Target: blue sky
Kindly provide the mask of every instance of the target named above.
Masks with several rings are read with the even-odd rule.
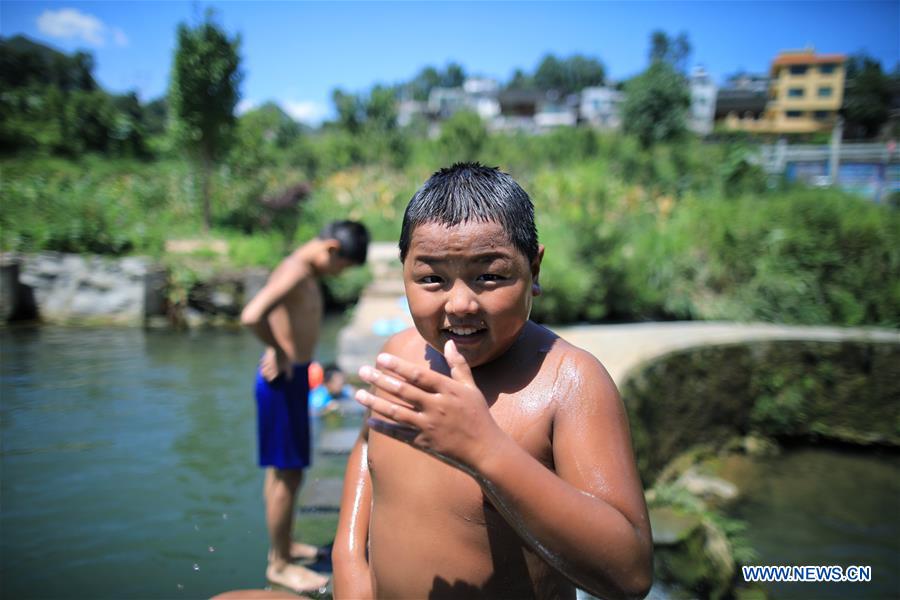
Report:
[[[900,0],[877,2],[741,2],[724,0],[708,2],[453,2],[172,2],[138,0],[127,2],[0,2],[0,32],[4,37],[21,33],[65,51],[87,49],[96,57],[95,77],[112,92],[137,91],[143,101],[165,94],[179,22],[196,23],[209,5],[218,10],[218,20],[230,33],[241,33],[244,76],[242,88],[243,108],[274,99],[296,118],[314,123],[331,115],[330,92],[336,87],[359,92],[378,82],[391,83],[410,79],[425,65],[443,66],[450,61],[460,62],[468,72],[507,80],[516,67],[531,71],[548,51],[563,57],[579,52],[600,59],[613,79],[624,79],[646,67],[650,33],[659,28],[673,35],[685,30],[693,47],[690,63],[704,65],[719,82],[735,71],[765,72],[777,51],[811,45],[822,53],[868,52],[890,70],[900,61]]]

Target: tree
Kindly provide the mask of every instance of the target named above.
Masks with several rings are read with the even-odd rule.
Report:
[[[579,55],[574,55],[563,60],[557,59],[553,54],[549,54],[543,58],[534,75],[534,83],[537,88],[544,91],[554,90],[564,95],[574,93],[591,86],[602,85],[605,78],[605,70],[602,64],[596,59]]]
[[[169,96],[174,134],[201,172],[202,184],[204,229],[209,230],[211,220],[209,183],[213,166],[228,150],[231,144],[236,121],[234,111],[239,98],[239,87],[242,77],[239,53],[240,37],[229,39],[213,20],[213,12],[207,11],[205,21],[193,29],[181,23],[177,31],[178,44],[175,54]]]
[[[685,134],[687,114],[690,104],[690,94],[684,78],[667,62],[655,61],[645,72],[628,82],[626,86],[626,97],[623,107],[623,123],[625,132],[635,135],[644,147],[648,147],[656,143],[675,140]]]
[[[230,164],[239,171],[252,171],[266,165],[277,164],[300,135],[300,126],[274,102],[268,102],[241,115],[238,121],[234,144],[231,154]]]
[[[476,160],[480,151],[488,137],[487,130],[478,114],[470,111],[459,111],[445,121],[441,129],[439,144],[446,156],[447,164],[455,162]]]
[[[857,54],[850,57],[846,67],[846,86],[843,109],[849,131],[855,131],[863,137],[872,137],[878,134],[880,128],[887,120],[889,115],[892,91],[892,78],[884,73],[879,62],[864,54]]]
[[[681,32],[676,38],[671,38],[664,32],[660,30],[656,30],[651,34],[650,63],[663,62],[667,63],[679,73],[685,74],[687,70],[687,61],[691,51],[691,47],[686,32]]]
[[[516,68],[509,82],[506,87],[506,89],[513,90],[529,90],[534,88],[534,81],[532,76],[528,75],[521,69]]]

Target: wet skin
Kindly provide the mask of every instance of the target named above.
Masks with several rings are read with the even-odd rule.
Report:
[[[597,360],[528,320],[532,296],[537,294],[540,255],[530,262],[513,246],[497,223],[467,223],[452,228],[428,224],[415,228],[403,272],[415,327],[390,339],[374,367],[364,367],[359,374],[374,387],[357,395],[373,416],[350,456],[335,550],[335,591],[337,597],[519,597],[574,598],[574,584],[604,598],[643,595],[650,583],[651,548],[649,523],[630,445],[626,416],[613,384]]]

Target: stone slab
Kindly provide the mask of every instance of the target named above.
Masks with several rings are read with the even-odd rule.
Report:
[[[327,455],[345,455],[350,453],[359,435],[360,428],[345,428],[334,430],[325,431],[321,433],[318,443],[318,451]]]
[[[340,509],[341,498],[343,490],[343,480],[340,478],[323,478],[321,479],[314,479],[304,484],[301,492],[299,504],[301,512],[328,511],[336,511]]]

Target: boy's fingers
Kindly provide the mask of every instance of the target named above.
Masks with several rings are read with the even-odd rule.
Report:
[[[355,396],[356,400],[371,410],[373,414],[376,414],[396,422],[401,425],[421,429],[421,413],[414,410],[398,402],[376,396],[364,390],[358,390]]]
[[[398,378],[372,368],[368,366],[364,366],[359,370],[359,374],[362,379],[391,396],[397,398],[410,404],[415,408],[421,408],[428,400],[429,394],[418,387],[405,382]]]
[[[385,353],[382,353],[377,356],[376,362],[377,366],[383,369],[389,370],[403,378],[409,384],[426,392],[435,392],[439,391],[441,379],[443,376],[433,371],[426,366],[414,364],[393,355]]]
[[[446,360],[451,369],[451,377],[456,381],[465,385],[474,386],[474,379],[472,375],[471,370],[465,358],[458,350],[453,340],[448,340],[445,345],[444,354]]]

